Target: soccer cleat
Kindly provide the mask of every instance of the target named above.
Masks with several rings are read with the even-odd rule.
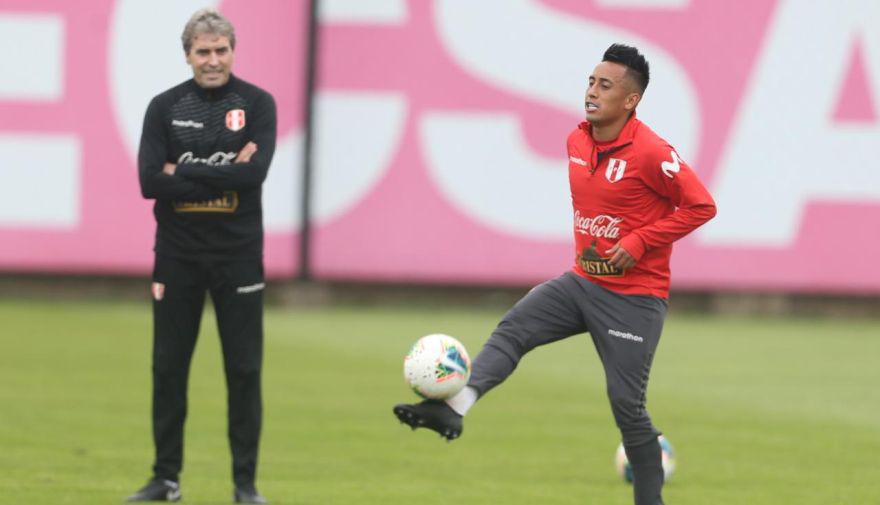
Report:
[[[126,498],[127,502],[165,501],[170,502],[177,502],[181,500],[182,496],[179,483],[167,479],[153,478],[143,487],[134,494]]]
[[[449,442],[461,436],[463,429],[462,416],[457,413],[443,401],[426,400],[416,404],[398,404],[393,408],[393,412],[401,422],[407,424],[414,430],[421,427],[430,429],[438,433]]]
[[[255,488],[253,486],[249,487],[237,487],[234,491],[234,503],[257,504],[268,504],[268,500],[257,492]]]

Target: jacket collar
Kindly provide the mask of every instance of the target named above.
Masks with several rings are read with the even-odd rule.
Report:
[[[625,124],[617,138],[608,142],[598,143],[593,139],[592,132],[592,124],[586,121],[579,124],[579,128],[585,132],[589,143],[593,146],[600,152],[618,148],[628,144],[632,143],[636,132],[641,124],[641,121],[637,119],[635,110]]]
[[[200,97],[210,101],[216,100],[223,97],[232,86],[236,78],[234,74],[231,74],[227,82],[221,86],[216,88],[202,88],[194,79],[190,79],[191,86]]]

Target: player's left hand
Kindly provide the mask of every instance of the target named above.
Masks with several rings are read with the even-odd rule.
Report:
[[[609,263],[615,267],[625,270],[635,265],[636,261],[634,257],[620,245],[619,241],[611,248],[606,251],[606,255],[610,255]]]
[[[233,163],[246,163],[250,162],[251,158],[257,151],[257,144],[251,141],[249,141],[239,152]]]
[[[174,175],[176,171],[176,166],[178,165],[168,162],[166,162],[163,167],[163,172],[168,175]]]

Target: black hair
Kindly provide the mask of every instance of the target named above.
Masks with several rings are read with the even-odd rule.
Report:
[[[647,87],[650,77],[649,65],[644,56],[635,47],[617,43],[610,46],[605,52],[602,61],[606,61],[621,64],[627,67],[627,72],[630,73],[643,94]]]

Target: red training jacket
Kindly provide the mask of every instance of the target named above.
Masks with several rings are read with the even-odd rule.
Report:
[[[678,155],[676,150],[633,115],[615,140],[608,142],[593,141],[590,122],[582,122],[568,137],[569,173],[574,215],[574,230],[576,253],[574,273],[611,290],[623,294],[651,295],[668,299],[670,272],[669,265],[673,242],[686,235],[716,215],[716,203],[693,171]],[[607,251],[617,242],[638,261],[626,272],[609,265]]]

